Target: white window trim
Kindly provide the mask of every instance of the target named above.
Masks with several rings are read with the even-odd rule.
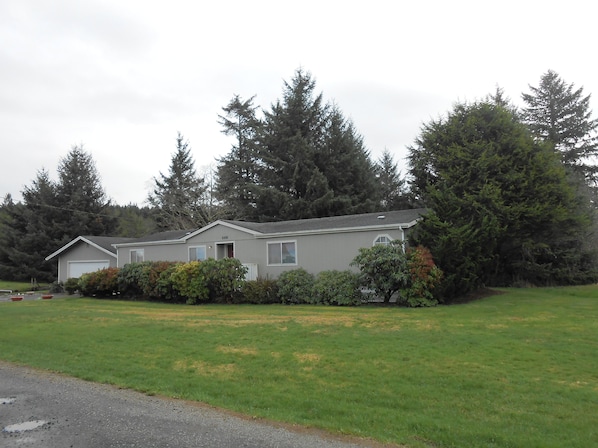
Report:
[[[132,258],[133,253],[137,252],[141,253],[142,258],[143,258],[142,262],[146,261],[145,260],[145,258],[144,249],[130,249],[129,254],[129,261],[130,263],[137,262],[139,261],[133,261]]]
[[[202,260],[198,260],[201,261],[202,261],[208,258],[207,253],[207,246],[205,245],[195,245],[191,246],[188,246],[187,253],[188,257],[188,261],[192,261],[190,255],[190,250],[192,249],[203,248],[204,250],[205,258]]]
[[[298,266],[298,247],[297,240],[283,240],[281,241],[268,241],[266,244],[266,254],[267,266]],[[269,256],[269,251],[268,249],[270,244],[279,244],[282,251],[282,244],[286,243],[293,243],[295,246],[295,263],[270,263]],[[282,255],[281,258],[282,260]]]
[[[372,243],[372,246],[381,245],[383,244],[381,243],[377,243],[377,240],[380,238],[385,237],[391,242],[395,240],[389,235],[387,234],[380,234],[376,236]],[[383,245],[387,245],[389,244],[385,244]]]

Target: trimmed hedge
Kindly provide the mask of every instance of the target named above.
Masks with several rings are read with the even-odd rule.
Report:
[[[112,267],[110,268],[105,268],[92,273],[83,274],[79,279],[78,285],[78,289],[82,295],[100,297],[110,297],[116,295],[118,292],[118,281],[119,269]]]
[[[175,268],[170,277],[174,290],[190,304],[211,302],[222,303],[232,303],[240,292],[245,281],[244,278],[247,270],[238,259],[231,258],[219,259],[221,260],[209,259],[202,261],[194,261],[179,265]]]
[[[269,279],[259,278],[252,281],[246,281],[242,287],[240,293],[237,297],[236,303],[259,304],[269,304],[282,303],[278,295],[278,281]]]
[[[405,252],[398,246],[376,246],[369,249],[361,249],[353,264],[360,266],[361,275],[348,271],[324,271],[315,276],[302,268],[282,272],[277,280],[261,279],[246,282],[245,277],[247,270],[238,259],[228,258],[218,260],[210,259],[186,263],[161,261],[157,262],[130,263],[121,268],[109,268],[82,275],[79,279],[68,279],[64,288],[72,293],[77,290],[83,295],[98,297],[108,297],[118,295],[125,299],[144,299],[195,304],[203,303],[296,304],[317,304],[343,306],[355,306],[366,301],[360,289],[362,285],[372,288],[388,302],[391,296],[399,291],[397,304],[411,307],[424,306],[433,306],[439,303],[432,292],[442,278],[442,271],[435,265],[429,250],[423,247],[416,247]]]
[[[182,301],[176,291],[173,289],[170,277],[176,266],[183,263],[177,262],[159,261],[153,262],[149,262],[130,263],[121,268],[118,277],[118,284],[120,295],[124,298],[141,298],[153,300]]]
[[[313,302],[314,288],[314,284],[315,280],[314,276],[302,268],[292,270],[283,272],[279,275],[277,283],[278,287],[278,294],[282,304],[305,304]]]
[[[363,296],[360,289],[360,279],[358,275],[350,271],[339,271],[334,270],[320,272],[317,276],[314,285],[314,293],[312,303],[328,305],[357,305],[361,304]]]

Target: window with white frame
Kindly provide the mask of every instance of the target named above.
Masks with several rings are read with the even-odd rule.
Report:
[[[206,246],[191,246],[193,247],[189,247],[189,261],[202,261],[206,259],[207,258],[206,253]]]
[[[296,250],[296,241],[283,241],[281,242],[273,242],[267,244],[268,256],[268,265],[293,265],[297,263]]]
[[[144,260],[144,249],[132,249],[130,252],[130,262],[133,263],[143,262]]]
[[[391,244],[392,240],[392,238],[388,235],[378,235],[374,241],[373,244],[374,246],[379,245],[387,246]]]

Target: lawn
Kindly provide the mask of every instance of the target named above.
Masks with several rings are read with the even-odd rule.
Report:
[[[22,292],[31,291],[32,289],[43,290],[48,290],[50,286],[46,283],[38,284],[33,285],[31,282],[24,282],[4,281],[0,280],[0,290],[11,290],[14,292]]]
[[[0,303],[0,359],[145,392],[200,401],[253,416],[304,425],[411,447],[586,447],[598,445],[598,286],[567,288],[516,289],[467,304],[423,309],[376,307],[341,308],[310,306],[191,306],[76,298]]]

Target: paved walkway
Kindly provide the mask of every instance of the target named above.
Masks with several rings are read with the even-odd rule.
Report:
[[[365,441],[336,438],[321,432],[263,422],[240,417],[195,403],[149,396],[134,392],[13,365],[0,360],[0,447],[87,448],[131,447],[190,448],[204,447],[217,448],[253,447],[258,448],[336,448],[379,447],[383,446]]]

